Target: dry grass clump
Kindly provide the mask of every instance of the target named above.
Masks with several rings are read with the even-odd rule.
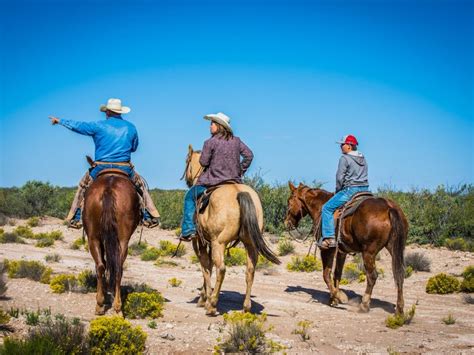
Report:
[[[406,267],[411,267],[413,271],[418,272],[429,272],[430,270],[431,262],[429,258],[422,253],[418,252],[411,252],[406,254],[404,258]]]

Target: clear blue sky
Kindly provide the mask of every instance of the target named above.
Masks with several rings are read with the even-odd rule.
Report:
[[[133,158],[137,169],[154,188],[185,188],[181,177],[188,143],[200,148],[209,134],[204,114],[222,111],[231,117],[235,131],[256,153],[250,173],[261,171],[268,182],[285,182],[289,179],[325,182],[326,189],[333,189],[336,169],[340,152],[335,140],[348,133],[356,135],[369,163],[369,179],[374,188],[385,185],[403,189],[414,187],[433,188],[440,184],[473,183],[474,91],[473,55],[474,29],[473,1],[245,1],[44,1],[0,0],[1,47],[0,52],[0,186],[20,186],[32,178],[63,186],[74,186],[87,168],[84,156],[95,152],[92,139],[49,124],[48,115],[87,121],[104,119],[97,107],[111,97],[118,97],[133,110],[126,118],[137,126],[141,143]]]

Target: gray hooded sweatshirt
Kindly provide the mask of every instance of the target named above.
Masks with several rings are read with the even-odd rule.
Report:
[[[357,151],[351,151],[350,153],[344,154],[340,157],[338,168],[336,176],[336,192],[348,187],[361,186],[368,186],[368,167],[367,163],[363,154]]]

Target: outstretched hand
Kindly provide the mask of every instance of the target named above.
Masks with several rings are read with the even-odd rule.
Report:
[[[59,119],[59,118],[53,116],[49,116],[49,118],[51,122],[52,125],[54,125],[58,124],[60,120]]]

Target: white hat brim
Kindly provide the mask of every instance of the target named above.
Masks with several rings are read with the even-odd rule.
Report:
[[[216,122],[216,123],[220,124],[231,132],[232,132],[232,128],[229,123],[228,123],[222,119],[218,116],[214,114],[209,114],[205,116],[204,115],[204,119]]]
[[[130,108],[126,106],[122,106],[120,110],[114,108],[110,108],[103,104],[103,105],[100,106],[100,111],[104,112],[108,110],[112,111],[116,113],[126,114],[130,112],[131,110]]]

